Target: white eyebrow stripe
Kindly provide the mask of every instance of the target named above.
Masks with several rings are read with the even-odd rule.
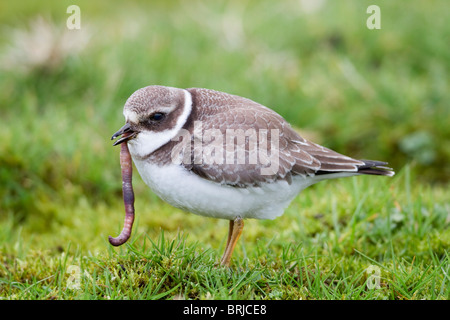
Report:
[[[139,118],[136,112],[129,109],[124,109],[123,114],[127,122],[138,123],[140,119]],[[166,114],[171,112],[175,109],[172,107],[164,107],[160,106],[162,107],[158,107],[158,112],[166,113]]]
[[[173,107],[168,107],[158,106],[157,111],[160,112],[165,113],[169,113],[173,111],[174,111],[175,108]]]
[[[138,123],[139,121],[137,113],[128,109],[124,109],[123,114],[125,118],[126,122]]]

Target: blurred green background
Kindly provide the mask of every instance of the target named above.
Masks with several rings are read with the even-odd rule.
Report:
[[[121,184],[118,149],[111,146],[110,136],[123,125],[122,107],[128,96],[141,87],[156,84],[179,87],[205,87],[250,98],[275,110],[313,141],[354,157],[388,161],[397,172],[409,163],[417,184],[447,185],[450,174],[449,49],[450,31],[448,1],[300,1],[77,1],[0,1],[0,222],[7,220],[37,233],[70,230],[75,238],[94,238],[96,233],[115,232],[103,228],[110,217],[109,208],[116,213],[114,225],[122,221]],[[381,9],[381,30],[370,30],[366,27],[367,7],[377,3]],[[66,26],[67,6],[77,4],[81,10],[81,30],[69,30]],[[139,198],[149,194],[140,178],[135,175],[135,189]],[[90,215],[99,215],[95,223],[86,227]],[[95,228],[86,234],[86,228]]]

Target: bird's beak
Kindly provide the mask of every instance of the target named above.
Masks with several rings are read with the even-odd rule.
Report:
[[[115,146],[122,143],[127,141],[133,138],[137,135],[137,132],[133,131],[129,123],[126,123],[120,130],[115,133],[114,134],[111,138],[111,140],[113,140],[118,137],[122,136],[121,138],[114,142],[113,146]]]

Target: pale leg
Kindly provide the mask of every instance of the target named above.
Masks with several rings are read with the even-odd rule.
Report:
[[[235,247],[238,241],[243,230],[244,225],[244,221],[241,217],[237,217],[234,221],[230,220],[229,228],[229,232],[228,236],[227,243],[224,254],[221,260],[221,265],[228,266],[229,266],[230,260]]]

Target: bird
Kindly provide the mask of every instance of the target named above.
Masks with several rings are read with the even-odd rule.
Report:
[[[394,176],[394,171],[383,161],[357,160],[305,139],[280,115],[271,109],[250,99],[216,90],[201,88],[190,88],[186,89],[157,85],[150,85],[137,90],[126,100],[123,110],[125,125],[113,134],[114,145],[126,143],[135,166],[144,183],[160,198],[174,207],[202,216],[229,220],[228,236],[220,265],[229,266],[234,249],[242,233],[245,219],[274,219],[282,214],[296,196],[307,187],[324,180],[361,175]]]

